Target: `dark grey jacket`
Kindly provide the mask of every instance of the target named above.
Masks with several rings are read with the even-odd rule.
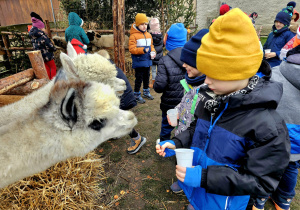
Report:
[[[296,161],[300,160],[300,111],[299,113],[300,105],[300,65],[290,63],[283,61],[280,66],[272,67],[272,75],[271,79],[272,79],[283,84],[283,94],[279,104],[277,108],[278,113],[282,116],[286,123],[289,133],[291,144],[291,158],[290,156],[291,161]]]
[[[184,92],[182,85],[180,83],[181,79],[185,78],[186,69],[182,67],[183,63],[180,59],[181,51],[182,48],[177,48],[170,51],[167,55],[162,57],[159,62],[157,70],[157,75],[155,79],[155,82],[153,86],[154,90],[158,93],[163,93],[161,97],[161,101],[160,108],[163,112],[167,112],[167,110],[173,108],[180,103],[182,97]]]

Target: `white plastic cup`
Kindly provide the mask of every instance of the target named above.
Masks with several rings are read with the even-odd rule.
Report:
[[[267,53],[271,53],[271,49],[265,49],[265,55]]]
[[[175,127],[176,125],[177,127],[177,117],[178,113],[177,109],[171,109],[167,111],[167,114],[171,123],[171,126]]]
[[[194,150],[190,149],[175,149],[177,164],[178,165],[182,166],[183,167],[192,167],[193,157]]]
[[[151,59],[152,59],[156,58],[153,56],[155,56],[155,52],[153,51],[150,52]]]

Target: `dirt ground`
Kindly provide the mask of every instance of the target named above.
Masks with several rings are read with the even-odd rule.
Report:
[[[100,187],[105,189],[105,194],[102,200],[108,208],[113,209],[166,209],[171,210],[186,209],[189,202],[183,194],[179,195],[173,194],[169,187],[176,180],[175,171],[175,157],[163,158],[157,155],[155,151],[155,142],[159,137],[161,122],[161,112],[159,107],[161,94],[155,93],[153,89],[149,91],[154,96],[155,100],[146,100],[146,104],[139,104],[132,110],[138,119],[138,125],[134,128],[143,136],[147,138],[146,144],[142,147],[140,151],[134,155],[127,154],[126,150],[129,146],[130,140],[129,136],[114,140],[110,140],[97,148],[97,152],[104,157],[107,163],[105,168],[107,178]],[[291,209],[300,209],[298,194],[294,201]],[[268,201],[265,210],[275,210],[274,206]],[[132,85],[135,77],[131,75],[128,77]],[[296,193],[299,194],[299,189]]]

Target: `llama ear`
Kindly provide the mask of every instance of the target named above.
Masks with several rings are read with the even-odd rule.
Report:
[[[67,55],[65,53],[61,53],[60,56],[60,58],[65,75],[66,80],[71,79],[71,78],[74,79],[79,79],[79,77],[76,72],[76,68],[74,64],[72,59]]]
[[[68,121],[69,126],[72,128],[77,121],[77,110],[75,102],[76,93],[74,88],[70,88],[67,93],[65,97],[62,102],[61,107],[61,113],[63,117],[63,118],[67,123]]]
[[[68,56],[72,59],[75,59],[77,57],[77,53],[74,48],[72,44],[69,42],[68,41],[67,48],[67,52]]]

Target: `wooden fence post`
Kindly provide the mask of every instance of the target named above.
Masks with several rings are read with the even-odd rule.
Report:
[[[49,38],[52,39],[52,36],[50,27],[49,20],[45,20],[46,26],[46,30]]]
[[[35,75],[37,79],[42,79],[44,78],[49,80],[49,79],[45,66],[42,56],[41,51],[39,50],[35,51],[30,51],[25,53],[28,54],[33,70]]]
[[[124,7],[125,9],[125,4],[124,0],[117,0],[113,1],[113,22],[114,42],[114,60],[117,66],[125,73],[125,14]]]

